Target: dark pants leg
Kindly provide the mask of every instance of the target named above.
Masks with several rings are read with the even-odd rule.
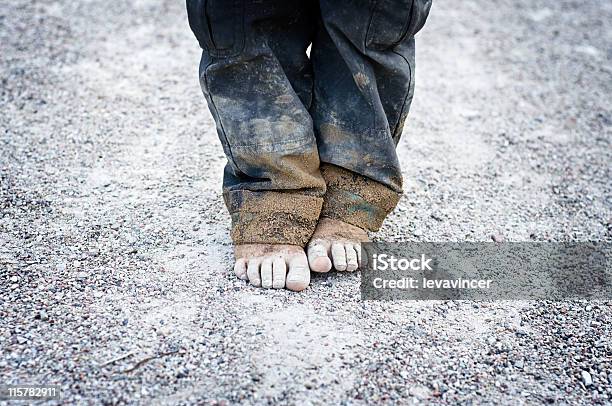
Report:
[[[236,244],[255,243],[271,243],[305,245],[315,228],[322,204],[325,184],[319,170],[319,156],[311,118],[308,110],[311,104],[313,82],[311,65],[305,51],[311,42],[316,29],[315,9],[310,1],[292,0],[267,0],[258,2],[245,0],[188,0],[187,5],[190,24],[203,49],[200,70],[201,85],[214,118],[228,161],[224,174],[224,198],[232,219],[232,238]]]
[[[377,230],[385,217],[397,203],[402,186],[401,174],[395,150],[412,97],[414,86],[414,34],[423,26],[432,0],[353,0],[341,1],[260,0],[187,0],[189,22],[203,49],[200,71],[201,85],[214,118],[228,161],[224,176],[224,197],[232,218],[232,238],[236,244],[255,243],[280,243],[304,245],[310,237],[320,213],[371,230]],[[312,66],[304,52],[312,40]]]
[[[432,0],[352,0],[348,1],[320,0],[320,26],[312,50],[315,85],[314,103],[311,109],[318,145],[322,172],[327,184],[327,191],[321,215],[341,220],[369,230],[377,230],[386,216],[396,205],[402,190],[402,176],[395,149],[400,137],[414,92],[414,35],[425,23]]]

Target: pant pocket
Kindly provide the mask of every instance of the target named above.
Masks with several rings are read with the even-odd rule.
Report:
[[[374,5],[366,35],[366,47],[373,49],[386,49],[397,45],[406,39],[412,38],[423,26],[430,10],[432,0],[377,0]]]
[[[228,57],[237,55],[243,50],[245,38],[244,31],[244,0],[187,0],[187,8],[189,23],[191,28],[199,42],[201,47],[214,57]]]

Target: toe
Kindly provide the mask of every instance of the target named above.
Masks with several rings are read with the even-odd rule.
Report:
[[[345,271],[347,267],[346,254],[345,249],[343,244],[336,242],[332,244],[331,250],[334,268],[339,271]]]
[[[272,267],[273,277],[273,288],[277,289],[281,289],[285,287],[286,273],[286,265],[285,260],[280,256],[278,256],[273,259]]]
[[[310,281],[310,271],[307,260],[306,255],[302,254],[302,255],[295,256],[289,259],[288,264],[289,270],[287,275],[286,286],[289,289],[295,291],[302,291],[309,285]]]
[[[273,265],[271,257],[267,257],[262,261],[261,266],[261,286],[264,288],[272,288],[273,280],[273,271],[272,269]]]
[[[331,269],[332,265],[331,261],[328,255],[328,249],[324,243],[325,242],[316,242],[309,245],[307,249],[308,255],[308,262],[311,270],[315,272],[327,272]]]
[[[346,245],[345,243],[346,261],[346,270],[351,272],[356,270],[358,267],[358,263],[357,254],[354,247],[352,243],[347,243]]]
[[[246,261],[244,258],[240,258],[236,260],[234,267],[234,271],[237,277],[243,280],[247,280],[247,268]]]
[[[361,244],[358,242],[354,244],[354,248],[356,252],[357,256],[358,265],[358,269],[362,267],[362,259]]]
[[[252,285],[257,287],[261,286],[260,267],[261,260],[258,258],[253,258],[248,261],[247,270],[247,275],[249,280]]]

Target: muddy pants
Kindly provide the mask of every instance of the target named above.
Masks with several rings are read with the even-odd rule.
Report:
[[[224,174],[224,198],[232,219],[232,238],[236,244],[269,243],[306,245],[320,216],[335,218],[371,231],[377,231],[387,214],[395,207],[402,191],[402,177],[395,149],[413,96],[414,82],[414,34],[422,28],[428,14],[432,0],[187,0],[189,23],[203,50],[200,66],[200,81],[228,160]]]

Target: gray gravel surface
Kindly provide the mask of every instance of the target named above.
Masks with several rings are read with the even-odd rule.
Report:
[[[67,403],[193,404],[198,403],[366,404],[386,403],[608,404],[612,402],[612,302],[360,302],[358,274],[316,276],[310,289],[300,294],[251,288],[231,275],[231,247],[228,234],[229,218],[222,204],[220,185],[224,158],[197,82],[198,47],[187,26],[183,2],[166,0],[3,1],[0,10],[0,383],[60,383]],[[608,1],[440,1],[436,1],[426,28],[419,35],[416,97],[399,150],[406,180],[406,194],[378,237],[393,241],[518,241],[611,240],[612,27],[612,4]]]

